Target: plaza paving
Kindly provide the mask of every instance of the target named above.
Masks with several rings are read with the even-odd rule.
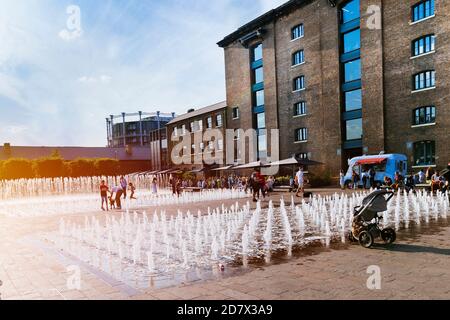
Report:
[[[81,290],[68,289],[67,280],[74,273],[66,268],[76,263],[66,256],[37,240],[40,233],[58,230],[59,217],[15,218],[0,216],[0,279],[3,283],[0,289],[2,299],[197,299],[241,300],[268,299],[450,299],[450,227],[447,222],[431,223],[418,229],[401,231],[396,245],[388,248],[380,245],[370,250],[364,249],[358,245],[345,244],[330,248],[316,246],[305,250],[284,261],[279,260],[271,265],[257,267],[252,266],[228,277],[218,275],[216,279],[183,283],[168,287],[139,290],[110,277],[84,264],[80,264],[81,272]],[[381,290],[371,290],[367,288],[367,281],[370,276],[367,272],[368,266],[379,266],[381,273]],[[222,203],[204,203],[189,207],[191,212],[204,211],[207,206],[216,207]],[[82,215],[65,216],[66,219],[84,221],[84,216],[103,216],[103,212],[93,212]],[[167,207],[167,214],[176,214],[178,209],[188,210],[187,208]],[[277,201],[281,195],[275,194],[271,197]],[[325,195],[336,190],[324,190]],[[236,201],[226,201],[225,205],[230,205]],[[242,204],[248,200],[240,200]]]

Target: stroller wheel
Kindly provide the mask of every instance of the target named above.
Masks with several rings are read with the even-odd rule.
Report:
[[[386,244],[391,244],[395,242],[396,240],[396,233],[394,229],[390,228],[385,228],[387,229],[382,230],[381,236],[383,240]]]
[[[359,244],[365,248],[371,248],[374,242],[374,238],[373,237],[370,233],[366,231],[362,231],[359,236]]]
[[[348,234],[348,240],[352,243],[356,242],[358,240],[352,235],[354,234],[350,231]]]

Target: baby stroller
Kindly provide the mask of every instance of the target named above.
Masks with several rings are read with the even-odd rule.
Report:
[[[382,190],[377,190],[368,195],[363,201],[362,206],[355,207],[352,231],[349,235],[350,240],[353,242],[359,241],[360,245],[366,248],[370,248],[374,243],[375,239],[381,238],[386,244],[393,244],[396,240],[396,232],[393,228],[380,229],[379,223],[382,218],[383,217],[378,214],[387,210],[387,203],[391,200],[394,195],[394,191]]]

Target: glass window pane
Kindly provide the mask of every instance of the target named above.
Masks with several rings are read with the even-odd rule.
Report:
[[[262,134],[258,136],[258,148],[260,152],[265,151],[267,151],[267,138],[265,134]]]
[[[359,89],[358,90],[350,91],[345,93],[345,111],[350,111],[362,109],[362,91],[363,90]]]
[[[256,84],[260,83],[264,81],[264,74],[263,67],[261,67],[254,70],[254,83]]]
[[[359,59],[345,63],[344,67],[345,69],[345,82],[350,82],[352,81],[361,79],[361,61],[362,60]]]
[[[360,1],[358,0],[353,0],[344,5],[341,10],[342,12],[342,23],[346,23],[355,19],[358,19],[360,16]]]
[[[344,34],[343,39],[343,43],[344,53],[347,53],[356,50],[360,49],[360,40],[361,38],[360,33],[360,29],[356,29],[356,30]]]
[[[260,44],[253,48],[253,60],[254,62],[262,59],[263,58],[262,45],[263,44]]]
[[[263,106],[265,102],[264,101],[264,90],[260,90],[260,91],[255,92],[255,106]]]
[[[362,139],[362,119],[360,118],[361,119],[356,119],[347,121],[346,124],[346,136],[347,140],[353,140]]]
[[[265,113],[264,112],[256,115],[256,128],[258,129],[262,129],[266,127],[265,117]]]

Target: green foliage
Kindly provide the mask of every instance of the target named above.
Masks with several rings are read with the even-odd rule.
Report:
[[[282,186],[289,186],[290,182],[290,176],[281,176],[276,178],[275,177],[276,184]]]
[[[60,157],[58,157],[55,151],[52,156],[33,160],[18,158],[13,158],[6,160],[0,162],[0,179],[11,180],[25,178],[45,178],[68,177],[95,176],[115,176],[121,174],[121,168],[120,161],[113,159],[104,158],[100,159],[78,159],[71,161],[66,161]]]
[[[95,160],[91,159],[90,159],[79,158],[69,162],[70,174],[71,178],[72,177],[93,176],[96,175],[96,164]]]
[[[45,158],[41,158],[33,161],[33,166],[36,177],[43,178],[53,178],[66,176],[66,167],[62,158],[52,157],[47,157]]]
[[[182,179],[187,181],[190,180],[195,180],[196,178],[195,174],[189,172],[185,172],[184,174],[183,172]]]
[[[35,175],[33,169],[33,165],[32,161],[26,159],[18,158],[14,158],[3,161],[0,167],[0,176],[4,179],[12,179],[29,178],[33,178]]]
[[[105,158],[100,158],[102,159],[96,159],[95,162],[95,171],[97,176],[103,176],[101,175],[108,176],[113,176],[117,175],[120,170],[120,163],[118,160]]]

